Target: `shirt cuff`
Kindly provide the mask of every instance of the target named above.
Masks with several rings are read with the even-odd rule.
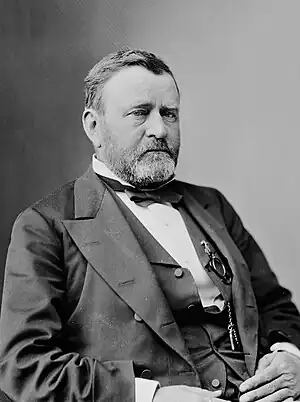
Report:
[[[287,342],[277,342],[270,347],[270,349],[272,352],[277,351],[284,351],[289,352],[299,357],[300,359],[300,351],[298,348],[298,347],[291,343]]]
[[[152,402],[153,400],[154,395],[157,389],[160,385],[157,381],[139,378],[135,378],[135,402]]]

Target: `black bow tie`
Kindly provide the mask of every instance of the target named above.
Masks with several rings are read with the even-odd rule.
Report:
[[[109,187],[115,191],[125,192],[129,196],[130,200],[141,206],[147,207],[149,205],[156,202],[159,203],[166,203],[177,204],[182,199],[182,195],[175,188],[175,183],[172,181],[161,187],[157,189],[151,190],[141,190],[134,187],[124,185],[116,180],[99,175],[102,181],[104,181]]]

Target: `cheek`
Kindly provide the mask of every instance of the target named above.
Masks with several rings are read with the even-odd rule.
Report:
[[[168,137],[169,141],[173,143],[174,144],[180,144],[180,132],[179,125],[176,125],[169,127],[169,133]]]
[[[144,136],[144,129],[140,128],[135,128],[131,127],[130,129],[125,132],[124,131],[121,133],[120,140],[120,146],[124,149],[133,149],[137,148],[139,144],[142,140]]]
[[[123,123],[125,122],[119,123],[115,122],[115,123],[110,125],[110,130],[111,136],[119,148],[123,149],[127,149],[135,146],[139,141],[141,137],[143,132],[140,128],[136,128],[129,124]]]

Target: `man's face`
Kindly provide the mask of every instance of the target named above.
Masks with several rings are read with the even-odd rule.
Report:
[[[103,91],[104,114],[101,126],[101,135],[102,141],[98,156],[117,176],[136,187],[145,188],[156,187],[170,180],[174,174],[177,162],[180,144],[179,113],[179,95],[173,79],[169,74],[156,75],[141,66],[133,66],[124,69],[115,74],[106,84]]]

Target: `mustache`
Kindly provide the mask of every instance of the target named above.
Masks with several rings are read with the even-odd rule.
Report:
[[[174,155],[174,152],[169,146],[165,140],[166,139],[162,139],[160,140],[156,140],[156,141],[151,143],[144,147],[140,150],[140,154],[143,155],[148,152],[155,151],[162,151],[167,153],[171,155]]]

